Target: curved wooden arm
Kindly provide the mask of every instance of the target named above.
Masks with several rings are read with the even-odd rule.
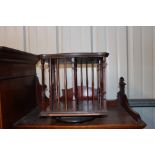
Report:
[[[118,93],[117,94],[117,98],[118,104],[119,104],[124,107],[127,112],[138,122],[136,123],[140,123],[145,127],[146,125],[141,119],[140,115],[132,109],[130,107],[128,101],[128,99],[125,93],[125,87],[126,83],[124,82],[124,78],[122,77],[120,77],[119,83],[119,87],[120,89]]]

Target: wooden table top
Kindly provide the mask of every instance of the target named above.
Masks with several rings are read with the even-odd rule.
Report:
[[[118,106],[116,101],[107,101],[108,107],[108,115],[103,117],[98,117],[90,121],[85,122],[81,123],[67,123],[59,121],[51,117],[40,117],[40,111],[38,107],[37,107],[31,112],[15,123],[14,126],[16,128],[22,128],[41,129],[109,129],[130,128],[143,128],[147,125],[141,120],[137,122],[122,106],[119,105]]]

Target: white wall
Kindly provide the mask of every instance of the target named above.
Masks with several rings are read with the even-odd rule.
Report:
[[[155,98],[155,62],[154,64],[155,58],[155,42],[154,38],[155,36],[154,27],[128,27],[128,74],[129,90],[129,94],[128,94],[130,98]]]
[[[6,46],[22,50],[24,50],[24,38],[23,27],[19,26],[0,26],[0,46]]]
[[[155,27],[134,27],[116,26],[118,27],[110,26],[97,26],[93,27],[89,26],[75,26],[67,27],[69,26],[59,27],[54,26],[46,27],[48,26],[39,27],[35,26],[33,27],[0,27],[0,45],[15,48],[36,54],[47,53],[74,52],[109,52],[107,71],[107,97],[112,99],[116,98],[116,94],[118,90],[118,81],[120,76],[123,76],[125,78],[127,85],[127,95],[131,98],[155,98],[155,66],[154,62],[155,58]]]
[[[41,26],[39,27],[35,26],[32,26],[28,27],[24,27],[25,33],[25,43],[26,51],[29,52],[36,54],[49,53],[55,53],[57,52],[56,41],[57,41],[56,36],[56,27],[52,26],[51,27],[45,26]]]

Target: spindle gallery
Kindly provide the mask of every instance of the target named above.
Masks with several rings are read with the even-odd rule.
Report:
[[[107,115],[107,110],[105,94],[106,94],[106,88],[105,83],[106,85],[105,77],[106,61],[106,57],[108,57],[109,53],[84,53],[80,54],[64,53],[66,54],[40,55],[41,62],[42,76],[42,89],[41,116],[58,116],[60,119],[60,116],[71,116],[75,118],[75,116],[87,116],[85,118],[89,119],[88,115],[89,116],[102,116]],[[45,90],[45,69],[44,67],[45,63],[48,63],[49,73],[49,99],[46,103]]]
[[[96,129],[103,128],[101,129],[110,128],[144,128],[146,125],[138,113],[132,110],[129,106],[127,97],[125,93],[125,84],[123,76],[119,80],[119,90],[115,100],[106,100],[106,68],[107,64],[106,61],[109,54],[105,52],[89,53],[68,53],[36,55],[10,48],[4,47],[0,47],[0,128],[38,128],[54,129],[52,128],[60,129],[69,128]],[[41,75],[39,80],[36,71],[36,64],[41,61]]]

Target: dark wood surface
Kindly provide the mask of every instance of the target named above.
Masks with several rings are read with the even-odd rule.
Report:
[[[147,125],[140,119],[138,121],[133,118],[131,114],[126,111],[123,107],[119,105],[117,100],[113,100],[115,101],[107,101],[108,108],[108,112],[107,116],[101,117],[97,117],[94,119],[93,120],[81,123],[68,123],[62,122],[51,117],[40,117],[40,111],[38,107],[36,108],[30,113],[25,116],[17,122],[14,124],[14,128],[21,128],[44,129],[112,129],[129,128],[143,128]]]
[[[21,51],[5,47],[0,47],[0,128],[12,128],[13,123],[15,122],[33,109],[36,105],[37,100],[36,99],[36,81],[37,81],[35,65],[38,60],[38,56]]]
[[[50,58],[54,59],[59,58],[70,58],[74,57],[79,58],[92,58],[96,57],[97,58],[108,57],[109,53],[105,52],[98,52],[94,53],[96,52],[92,53],[76,53],[72,52],[74,53],[66,53],[52,54],[41,54],[40,57],[42,59],[46,59]]]

